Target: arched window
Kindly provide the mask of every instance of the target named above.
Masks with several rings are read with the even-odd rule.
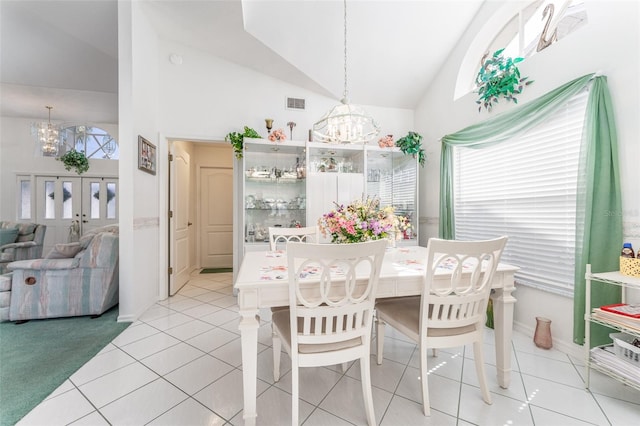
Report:
[[[519,7],[520,3],[508,2],[494,14],[476,36],[470,45],[461,64],[456,83],[454,99],[457,99],[475,90],[475,79],[479,69],[484,55],[492,55],[495,51],[504,48],[503,56],[528,58],[587,24],[587,16],[584,0],[534,0],[523,7]],[[495,28],[501,28],[496,34]]]
[[[587,23],[587,16],[583,0],[537,0],[520,10],[503,28],[496,36],[487,49],[488,54],[505,47],[504,56],[527,58],[560,40]]]
[[[74,149],[77,151],[83,151],[88,158],[99,159],[110,159],[115,160],[119,159],[119,147],[115,139],[106,131],[97,127],[83,125],[65,127],[61,131],[62,153]]]

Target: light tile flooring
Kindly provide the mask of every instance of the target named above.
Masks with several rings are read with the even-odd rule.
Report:
[[[24,418],[18,425],[203,425],[242,424],[242,369],[237,307],[229,273],[196,275],[175,297],[157,303]],[[492,330],[486,332],[485,354],[493,404],[488,406],[482,401],[470,347],[438,352],[437,358],[428,358],[433,371],[429,376],[432,413],[427,419],[422,413],[416,346],[387,327],[384,361],[380,367],[372,360],[373,392],[377,422],[383,425],[640,425],[640,392],[626,387],[596,372],[592,373],[592,392],[584,389],[582,362],[553,349],[548,351],[537,349],[528,337],[516,332],[513,339],[513,369],[511,386],[504,390],[497,385]],[[355,361],[344,374],[340,367],[302,369],[300,383],[300,423],[307,425],[366,425],[359,375],[359,365]],[[277,384],[273,382],[269,311],[264,311],[259,335],[258,384],[258,425],[286,425],[290,423],[290,362],[287,356],[282,357],[282,378]]]

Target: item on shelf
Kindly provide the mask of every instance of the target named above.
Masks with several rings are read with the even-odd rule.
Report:
[[[255,229],[253,224],[249,223],[248,225],[247,223],[247,242],[255,242]]]
[[[296,123],[291,121],[287,123],[287,125],[290,129],[290,139],[294,140],[293,139],[292,132],[294,127],[296,127]]]
[[[266,237],[266,229],[259,224],[256,224],[255,229],[255,241],[265,241]]]
[[[266,129],[267,127],[268,133],[270,135],[273,124],[274,119],[265,119]]]
[[[592,314],[593,318],[603,321],[611,323],[615,326],[620,327],[625,327],[640,332],[640,318],[637,319],[632,317],[622,315],[604,310],[601,308],[594,308]]]
[[[640,389],[640,368],[629,362],[624,361],[614,353],[614,346],[611,345],[602,347],[600,346],[595,347],[590,350],[590,362],[606,369],[606,371],[611,371],[619,377],[624,377],[626,381],[630,381],[636,387]]]
[[[260,136],[254,129],[244,126],[244,133],[235,132],[231,132],[225,136],[225,140],[231,143],[233,147],[235,155],[237,159],[241,159],[243,157],[244,143],[244,138],[259,138]]]
[[[628,258],[635,258],[635,254],[631,243],[624,243],[623,246],[621,253],[621,257]]]
[[[620,273],[627,276],[636,277],[640,277],[640,258],[634,258],[624,257],[620,256]]]
[[[640,347],[633,346],[634,337],[625,333],[611,333],[610,336],[613,340],[614,347],[614,351],[617,357],[640,367]]]
[[[632,305],[620,303],[618,304],[614,304],[602,306],[601,307],[602,310],[610,312],[617,314],[639,319],[640,319],[640,304],[630,304]]]
[[[534,335],[534,342],[537,347],[544,349],[549,349],[553,346],[552,342],[551,327],[551,320],[543,317],[536,317],[536,327]]]
[[[386,147],[394,147],[395,145],[393,135],[387,135],[379,139],[378,143],[379,147],[383,148]]]
[[[410,131],[407,135],[401,138],[396,141],[396,146],[399,147],[402,152],[407,155],[412,155],[413,157],[418,159],[418,162],[423,168],[425,163],[426,157],[424,149],[422,147],[421,143],[423,136],[415,132]]]
[[[281,142],[286,140],[287,139],[283,129],[277,129],[270,132],[270,133],[268,137],[269,140],[273,142]]]

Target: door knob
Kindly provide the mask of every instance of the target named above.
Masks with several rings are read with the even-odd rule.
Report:
[[[188,222],[188,226],[192,226],[192,223],[190,222]]]

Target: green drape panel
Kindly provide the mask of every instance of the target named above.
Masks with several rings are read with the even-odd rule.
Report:
[[[617,145],[617,134],[606,77],[596,77],[591,88],[587,107],[579,172],[584,181],[579,183],[577,211],[581,213],[578,217],[576,229],[576,240],[582,244],[576,244],[576,253],[574,301],[574,342],[580,344],[584,343],[585,285],[585,267],[589,262],[592,266],[592,273],[619,270],[619,257],[623,241],[622,230],[622,214]],[[620,302],[621,287],[592,281],[591,307]],[[593,324],[591,328],[591,346],[601,345],[609,342],[608,334],[612,330]]]
[[[578,214],[575,293],[574,304],[574,341],[582,343],[584,334],[584,273],[586,263],[592,263],[594,272],[618,269],[618,256],[622,240],[621,203],[617,155],[617,139],[610,98],[605,77],[588,74],[563,85],[528,103],[442,138],[439,219],[439,238],[455,239],[455,226],[453,202],[453,146],[480,148],[506,141],[527,131],[545,120],[594,80],[588,103],[582,142],[581,165],[583,172],[579,174],[577,216]],[[592,293],[592,301],[599,306],[619,299],[619,289],[603,287],[595,284]],[[593,336],[594,343],[601,341],[599,337]]]
[[[502,113],[486,121],[472,125],[453,134],[442,137],[441,171],[439,217],[439,237],[445,239],[453,239],[455,235],[455,228],[453,204],[453,163],[452,146],[463,146],[473,148],[483,148],[510,139],[534,127],[548,118],[559,108],[566,104],[570,98],[585,88],[594,74],[589,74],[574,80],[559,87],[536,99],[513,110]]]

